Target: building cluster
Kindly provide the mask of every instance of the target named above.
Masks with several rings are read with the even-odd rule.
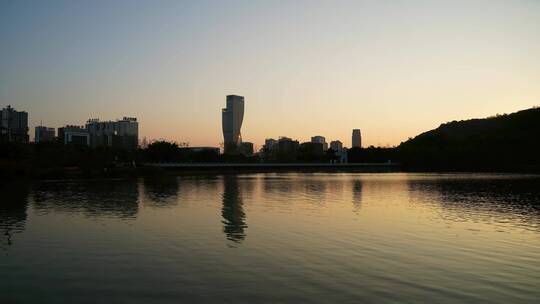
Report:
[[[329,161],[337,163],[347,163],[347,148],[344,147],[342,142],[338,140],[332,141],[328,144],[324,136],[317,135],[312,137],[311,141],[302,143],[296,140],[283,136],[276,140],[277,139],[270,138],[266,139],[261,151],[261,155],[264,159],[271,160],[291,161],[300,159],[301,160],[311,161],[324,158],[326,155]],[[353,147],[361,147],[359,145]]]
[[[36,143],[45,142],[58,142],[64,144],[71,144],[84,145],[92,147],[98,147],[105,146],[114,148],[131,149],[135,149],[138,145],[138,123],[136,118],[128,117],[124,117],[123,119],[114,121],[101,121],[98,119],[89,119],[84,126],[76,125],[66,125],[57,129],[57,134],[55,134],[55,129],[41,125],[35,127],[35,135],[34,140]],[[28,113],[23,111],[17,111],[10,106],[1,110],[0,141],[25,143],[29,143]]]
[[[66,125],[57,129],[57,135],[55,129],[41,125],[35,127],[35,142],[58,142],[64,144],[86,145],[92,147],[98,147],[105,146],[114,148],[133,149],[138,148],[139,126],[137,119],[132,117],[124,117],[123,119],[114,121],[101,121],[97,119],[89,119],[85,125]],[[277,139],[267,138],[258,155],[264,160],[282,160],[289,161],[300,160],[315,161],[319,159],[326,159],[330,161],[342,163],[347,162],[347,150],[341,141],[337,140],[328,143],[323,135],[312,136],[310,141],[302,143],[291,138],[283,136]],[[243,96],[229,95],[226,98],[226,107],[222,109],[222,126],[224,142],[223,147],[223,153],[230,155],[239,155],[252,156],[254,152],[254,143],[242,141],[241,130],[244,117],[245,101]],[[29,143],[28,113],[23,111],[17,111],[10,106],[1,110],[0,133],[0,141]],[[352,134],[352,148],[361,148],[361,136],[360,129],[353,129]],[[214,152],[219,150],[213,147],[195,147],[189,149],[195,151],[205,151]]]
[[[347,162],[347,150],[339,140],[332,141],[328,144],[324,136],[317,135],[312,137],[310,142],[299,143],[299,141],[283,136],[278,139],[268,138],[260,151],[260,155],[263,159],[270,160],[296,160],[299,154],[307,155],[314,158],[321,157],[327,154],[331,154],[331,161],[343,163]],[[241,128],[244,116],[245,101],[243,96],[233,95],[226,96],[226,108],[222,109],[222,124],[224,140],[224,154],[240,154],[249,155],[253,154],[253,144],[249,142],[243,142],[241,135]],[[352,148],[361,148],[361,134],[360,129],[354,129],[352,133]]]

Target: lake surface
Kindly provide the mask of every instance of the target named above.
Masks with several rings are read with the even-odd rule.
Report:
[[[262,302],[301,303],[421,302],[426,303],[462,302],[535,303],[540,302],[540,177],[520,175],[460,174],[303,174],[299,173],[161,177],[119,180],[43,182],[3,187],[0,194],[0,303],[207,303],[211,302],[246,303]]]

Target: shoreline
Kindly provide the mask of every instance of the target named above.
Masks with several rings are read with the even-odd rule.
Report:
[[[233,174],[254,173],[374,173],[470,173],[531,174],[540,174],[539,168],[533,167],[525,167],[503,168],[488,170],[476,168],[451,170],[443,168],[424,168],[404,166],[398,163],[356,163],[342,164],[320,163],[147,163],[138,167],[116,166],[86,170],[75,167],[61,168],[63,167],[45,168],[21,167],[14,166],[5,171],[0,166],[0,171],[4,171],[0,176],[0,183],[21,180],[64,180],[143,177],[148,176],[197,175]]]

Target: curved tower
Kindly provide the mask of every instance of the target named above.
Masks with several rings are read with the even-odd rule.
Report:
[[[237,151],[238,147],[241,142],[241,134],[240,130],[242,125],[244,113],[244,97],[235,95],[228,95],[226,98],[226,108],[222,109],[222,125],[224,140],[224,153],[233,153]]]

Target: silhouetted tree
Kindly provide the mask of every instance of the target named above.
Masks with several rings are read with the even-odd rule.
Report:
[[[336,162],[340,159],[339,158],[336,151],[335,151],[331,148],[329,148],[326,152],[326,159],[331,162]]]
[[[326,162],[326,156],[324,152],[322,143],[306,142],[300,145],[298,152],[298,160],[301,162]]]
[[[150,161],[172,162],[177,160],[179,155],[179,147],[177,143],[164,141],[157,141],[150,144],[148,146],[145,150],[145,158]]]

